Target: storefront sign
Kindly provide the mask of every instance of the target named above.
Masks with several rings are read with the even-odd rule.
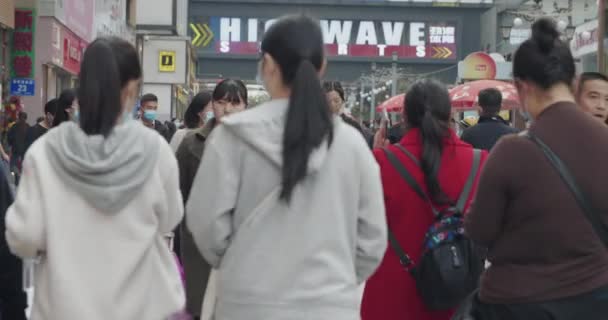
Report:
[[[95,6],[95,0],[63,0],[65,8],[65,23],[68,28],[79,36],[87,41],[91,41],[93,37],[93,30]]]
[[[32,79],[11,79],[10,88],[10,94],[13,96],[35,96],[35,81]]]
[[[598,48],[598,20],[593,20],[581,25],[576,28],[574,37],[571,43],[571,49],[574,57],[578,58],[588,54],[596,52]]]
[[[63,43],[63,68],[75,75],[79,74],[80,70],[80,67],[84,51],[86,47],[87,43],[66,29],[63,29],[62,35]]]
[[[457,28],[455,22],[437,21],[439,22],[369,21],[339,20],[320,20],[326,48],[326,53],[330,56],[361,57],[389,57],[396,55],[401,58],[428,59],[457,59]],[[237,55],[259,55],[259,44],[264,32],[276,21],[253,18],[212,17],[209,18],[195,18],[191,21],[190,28],[193,44],[200,52]]]
[[[463,61],[459,63],[458,68],[459,78],[467,80],[496,79],[497,69],[496,63],[494,59],[488,54],[483,52],[476,52],[467,56]]]
[[[36,14],[34,9],[15,9],[15,29],[13,33],[12,62],[11,78],[34,78],[35,70],[34,62],[35,60],[35,46],[34,44],[36,28]]]
[[[159,54],[159,71],[162,72],[175,72],[176,68],[176,52],[174,51],[160,51]]]

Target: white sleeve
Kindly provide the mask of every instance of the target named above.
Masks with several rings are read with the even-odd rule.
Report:
[[[230,147],[229,143],[218,141],[225,132],[219,132],[222,128],[218,127],[211,138],[207,141],[200,166],[198,170],[192,186],[187,208],[186,224],[191,231],[196,244],[204,258],[215,268],[219,268],[223,256],[229,245],[233,231],[232,224],[232,214],[236,203],[238,188],[238,168],[236,156],[229,156],[224,153]]]
[[[23,163],[23,168],[20,183],[14,203],[7,211],[5,220],[6,228],[6,239],[11,251],[16,255],[22,258],[35,258],[39,253],[44,252],[46,248],[45,233],[45,222],[44,211],[42,207],[42,192],[40,188],[39,173],[30,152]]]
[[[158,137],[161,143],[160,158],[161,160],[160,167],[162,171],[164,193],[168,211],[159,216],[160,226],[160,232],[166,234],[174,231],[178,224],[182,221],[184,214],[184,205],[179,183],[179,172],[177,160],[167,144],[162,137]]]
[[[361,179],[358,219],[358,229],[356,269],[357,277],[359,284],[365,282],[375,271],[380,264],[385,254],[387,246],[388,238],[386,217],[383,193],[379,167],[371,153],[367,150],[368,154],[363,156],[364,166],[360,169]]]

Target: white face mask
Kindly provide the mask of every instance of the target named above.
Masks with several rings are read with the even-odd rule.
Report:
[[[206,122],[210,121],[215,118],[214,113],[213,111],[212,111],[208,111],[205,113],[204,120]]]

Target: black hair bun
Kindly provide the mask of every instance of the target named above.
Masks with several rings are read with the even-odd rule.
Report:
[[[541,18],[535,22],[532,26],[532,39],[538,46],[542,53],[546,53],[550,52],[555,46],[558,39],[559,39],[560,33],[557,29],[556,23],[553,19],[547,18]]]

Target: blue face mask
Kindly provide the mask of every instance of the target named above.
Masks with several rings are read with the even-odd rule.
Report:
[[[154,110],[145,110],[143,116],[144,119],[150,122],[155,121],[157,116],[157,112]]]
[[[73,121],[78,123],[79,121],[79,110],[77,109],[76,108],[73,112]]]

